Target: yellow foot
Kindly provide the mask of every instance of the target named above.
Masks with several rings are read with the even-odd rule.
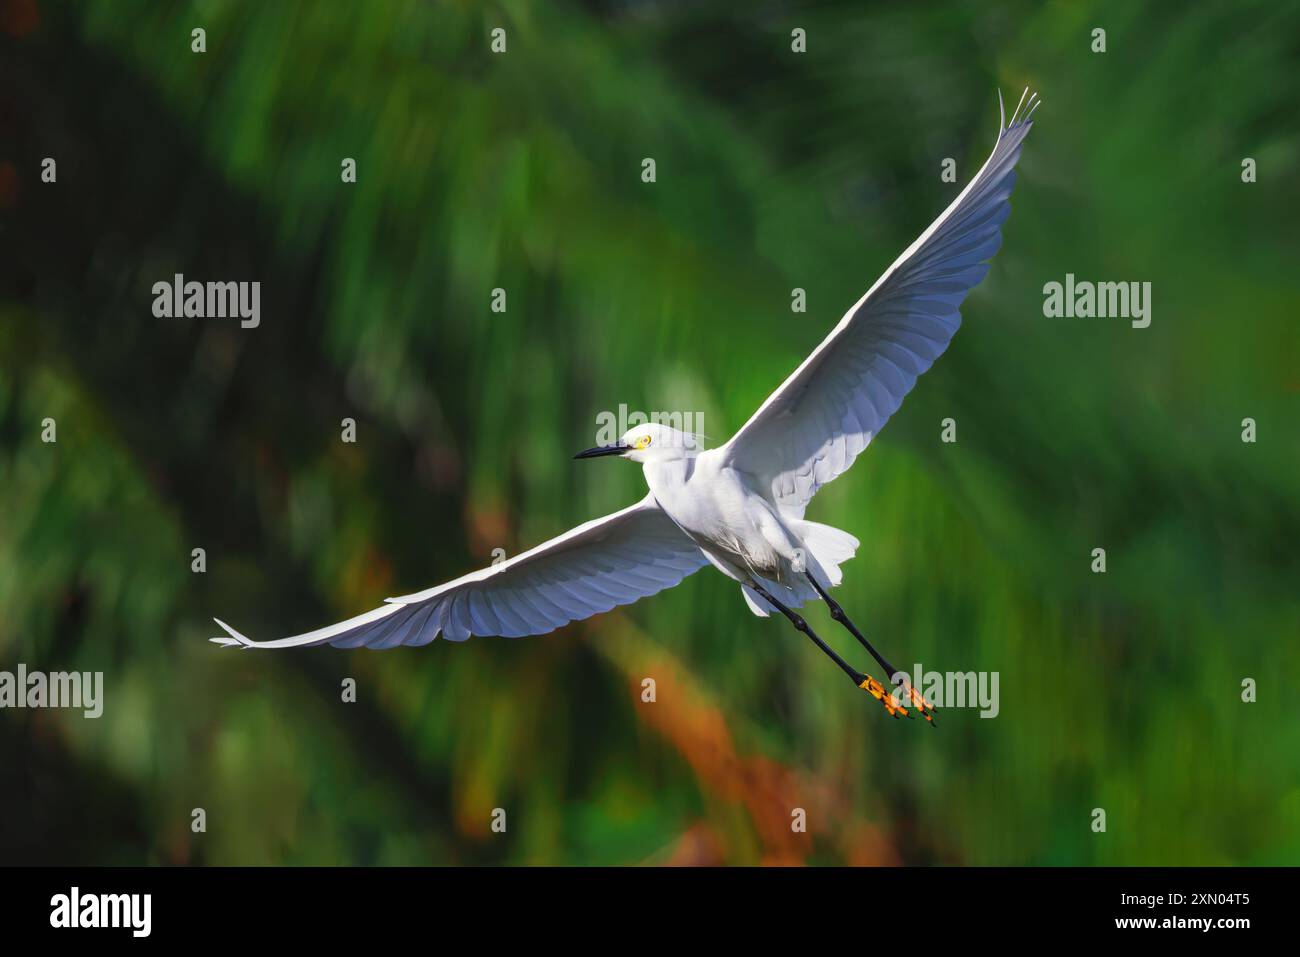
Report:
[[[905,687],[897,693],[904,697],[922,717],[933,725],[935,721],[935,709],[915,689],[909,682],[905,682]]]
[[[880,682],[868,675],[858,686],[880,701],[890,715],[896,717],[913,717],[912,711],[917,712],[927,721],[934,725],[935,717],[935,709],[909,683],[905,683],[903,688],[887,690]],[[904,702],[911,706],[911,710],[902,703]]]
[[[909,716],[909,712],[895,701],[894,697],[875,679],[869,676],[865,676],[863,681],[857,686],[866,691],[882,704],[888,713],[894,717]]]

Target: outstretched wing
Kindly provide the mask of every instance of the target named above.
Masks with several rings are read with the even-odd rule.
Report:
[[[969,292],[986,276],[989,261],[1001,244],[1000,227],[1010,214],[1009,198],[1015,179],[1014,170],[1038,100],[1024,94],[1008,125],[1003,112],[998,139],[989,159],[957,198],[869,289],[816,349],[720,451],[728,465],[753,477],[757,489],[769,492],[783,511],[800,516],[819,488],[844,472],[894,413],[916,381],[942,353],[960,325],[959,307]]]
[[[278,640],[255,643],[217,619],[229,637],[212,638],[215,643],[250,648],[283,648],[329,644],[339,647],[391,648],[401,645],[425,645],[439,636],[459,642],[473,635],[515,637],[547,633],[563,625],[632,602],[672,586],[708,563],[702,552],[659,507],[651,495],[635,505],[584,524],[511,559],[422,592],[391,599],[377,609],[320,630]]]

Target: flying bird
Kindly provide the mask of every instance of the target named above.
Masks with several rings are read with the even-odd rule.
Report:
[[[738,583],[750,611],[761,617],[779,612],[893,716],[918,714],[933,722],[934,709],[871,644],[828,592],[842,581],[841,565],[854,555],[860,541],[847,532],[803,517],[817,490],[847,470],[894,413],[916,381],[944,351],[960,325],[959,305],[988,272],[987,263],[999,248],[1021,148],[1040,100],[1026,90],[1008,123],[1000,101],[999,133],[991,155],[959,195],[848,311],[830,333],[724,446],[704,451],[697,436],[654,422],[628,429],[615,444],[581,451],[575,458],[618,457],[640,463],[650,492],[636,504],[586,523],[510,559],[430,589],[387,600],[381,607],[319,630],[277,640],[254,641],[214,618],[226,634],[211,641],[251,649],[278,649],[322,645],[382,649],[478,636],[537,636],[667,589],[708,564]],[[858,671],[821,639],[796,609],[816,598],[866,648],[893,687]]]

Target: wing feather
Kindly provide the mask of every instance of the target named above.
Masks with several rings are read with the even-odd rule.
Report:
[[[756,488],[769,493],[782,510],[800,517],[819,488],[847,470],[894,413],[917,380],[944,351],[961,323],[959,309],[966,296],[988,274],[988,260],[1001,248],[1001,227],[1010,213],[1009,197],[1015,182],[1014,168],[1039,101],[1026,90],[1009,123],[1000,120],[998,139],[988,160],[959,196],[885,272],[814,351],[720,451],[727,465],[751,476]]]
[[[250,648],[282,648],[330,644],[339,647],[391,648],[403,645],[425,645],[438,637],[460,642],[474,635],[524,636],[541,634],[669,588],[708,563],[702,552],[659,507],[651,495],[635,505],[580,526],[514,558],[422,592],[388,600],[383,606],[329,627],[284,639],[256,643],[217,619],[227,636],[211,639],[220,644]]]

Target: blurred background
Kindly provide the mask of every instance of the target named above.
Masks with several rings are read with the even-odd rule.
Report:
[[[0,668],[104,671],[104,712],[0,710],[0,862],[268,864],[1276,864],[1300,862],[1300,561],[1297,179],[1300,7],[1294,4],[984,3],[177,3],[0,1]],[[1013,103],[1026,84],[1042,92],[999,255],[965,307],[962,331],[850,474],[823,490],[808,513],[863,540],[837,597],[889,658],[938,670],[1000,673],[999,717],[950,708],[937,728],[893,721],[783,622],[753,618],[733,585],[708,569],[658,597],[539,639],[483,639],[382,652],[231,653],[208,643],[215,614],[256,639],[306,632],[489,563],[643,495],[639,468],[569,460],[617,407],[701,413],[711,446],[723,442],[962,187],[993,146],[999,87]],[[172,278],[261,281],[261,324],[154,318],[151,286]],[[1043,284],[1078,279],[1152,282],[1153,322],[1043,317]],[[819,608],[809,616],[843,653],[858,651]],[[807,810],[808,834],[791,833],[791,809]],[[42,158],[57,159],[57,183],[40,182]],[[943,418],[957,420],[957,443],[939,442]],[[357,183],[340,182],[342,159],[356,159]],[[806,289],[808,312],[791,313],[793,288]],[[657,702],[641,702],[642,678],[657,680]],[[45,417],[57,420],[57,444],[40,441]],[[1243,679],[1258,682],[1258,703],[1241,702]],[[1243,158],[1257,161],[1258,183],[1242,183]],[[506,29],[506,53],[488,50],[494,28]],[[1089,570],[1096,547],[1107,549],[1107,573]]]

